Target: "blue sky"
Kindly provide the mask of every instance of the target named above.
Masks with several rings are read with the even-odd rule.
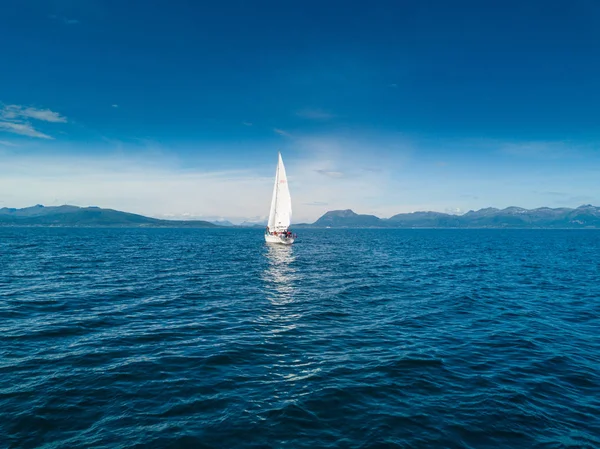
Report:
[[[383,216],[422,209],[459,212],[489,206],[577,206],[583,203],[600,203],[600,3],[594,0],[482,2],[478,1],[272,2],[229,1],[223,2],[63,0],[41,1],[0,2],[0,206],[21,207],[38,203],[100,205],[156,216],[255,219],[267,215],[277,149],[282,151],[290,180],[296,222],[312,220],[328,210],[342,208]]]

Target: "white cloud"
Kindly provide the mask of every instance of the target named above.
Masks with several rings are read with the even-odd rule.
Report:
[[[327,206],[328,204],[327,202],[317,201],[312,201],[314,202],[303,203],[304,205],[311,206]]]
[[[8,141],[0,140],[0,145],[2,145],[12,147],[17,147],[18,145],[14,143]]]
[[[587,147],[575,144],[565,141],[525,141],[523,142],[492,142],[491,145],[495,145],[499,148],[500,152],[509,155],[524,158],[547,159],[578,158],[588,150],[595,148],[591,145]]]
[[[32,137],[48,139],[54,139],[50,136],[34,129],[30,123],[21,123],[5,121],[0,121],[0,131],[4,131],[16,134]]]
[[[4,119],[11,120],[25,118],[30,118],[42,121],[57,123],[66,123],[67,121],[66,117],[60,115],[60,114],[49,109],[39,109],[31,107],[25,107],[17,105],[6,105],[0,112],[0,116]]]
[[[111,106],[114,108],[119,108],[119,105],[117,104],[112,104]]]
[[[253,123],[247,121],[243,121],[242,124],[245,126],[253,126]]]
[[[49,109],[41,109],[30,107],[25,107],[18,105],[4,105],[0,110],[0,131],[3,131],[26,136],[47,139],[52,139],[54,138],[36,129],[25,119],[32,119],[54,123],[67,123],[66,117],[60,115],[60,114]]]
[[[306,109],[296,112],[296,115],[303,118],[314,120],[328,120],[336,117],[335,115],[327,112],[320,109]]]
[[[274,128],[274,130],[273,131],[278,134],[285,137],[292,137],[291,134],[284,130],[278,128]]]
[[[322,169],[317,169],[316,172],[322,175],[332,178],[340,178],[344,177],[344,173],[337,171]]]

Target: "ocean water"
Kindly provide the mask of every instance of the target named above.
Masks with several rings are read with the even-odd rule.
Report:
[[[294,247],[267,247],[260,230],[198,229],[32,229],[0,228],[0,447],[15,448],[413,448],[530,448],[600,447],[600,231],[485,230],[302,230]]]

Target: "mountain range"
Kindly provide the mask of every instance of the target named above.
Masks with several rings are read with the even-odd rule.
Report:
[[[590,205],[583,205],[577,208],[554,208],[544,207],[533,209],[526,209],[518,207],[509,207],[504,209],[486,208],[475,211],[472,210],[462,215],[453,215],[444,213],[427,211],[397,214],[387,219],[379,218],[373,215],[357,214],[351,210],[339,210],[327,212],[314,223],[310,225],[300,225],[300,227],[362,228],[366,227],[389,228],[600,228],[600,208]]]
[[[533,209],[510,207],[504,209],[488,208],[468,212],[462,215],[454,215],[438,212],[424,211],[398,214],[386,219],[372,215],[358,214],[349,209],[329,211],[312,224],[294,224],[294,228],[469,228],[600,228],[600,207],[589,205],[583,205],[577,208],[551,208],[545,207]],[[168,220],[152,218],[130,213],[96,207],[58,206],[36,206],[20,209],[4,207],[0,209],[0,226],[29,226],[122,227],[171,227],[204,228],[233,227],[230,222],[223,221],[216,223],[198,220]],[[264,227],[264,223],[247,222],[235,227]]]
[[[80,207],[67,205],[46,207],[42,205],[18,209],[5,207],[0,209],[0,226],[61,226],[94,227],[100,226],[113,227],[179,227],[202,228],[215,228],[219,226],[206,221],[164,220],[147,217],[140,215],[96,207]]]

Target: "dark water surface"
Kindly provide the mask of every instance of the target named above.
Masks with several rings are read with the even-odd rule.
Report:
[[[375,447],[514,448],[600,447],[600,231],[486,230],[304,230],[293,248],[265,246],[261,230],[127,229],[12,229],[0,229],[0,447],[47,448],[111,447],[202,448],[364,448]]]

